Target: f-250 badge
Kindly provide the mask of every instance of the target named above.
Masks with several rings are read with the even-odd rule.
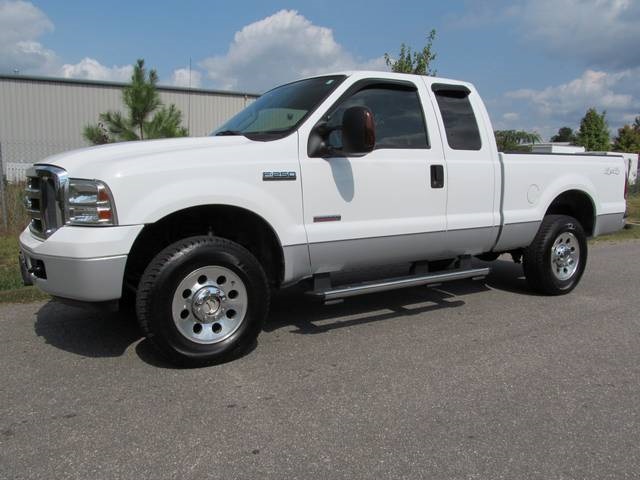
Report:
[[[296,180],[297,176],[295,171],[275,171],[273,172],[263,172],[263,181],[277,181]]]
[[[607,175],[619,175],[620,173],[620,169],[617,167],[614,168],[606,167],[604,171],[604,174]]]

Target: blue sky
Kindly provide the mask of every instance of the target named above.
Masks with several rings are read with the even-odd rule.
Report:
[[[128,78],[132,61],[141,57],[158,70],[162,83],[184,85],[188,77],[186,67],[192,57],[192,86],[259,92],[297,77],[344,69],[361,68],[384,69],[383,53],[395,54],[401,42],[417,47],[423,46],[427,31],[436,28],[437,74],[472,81],[486,100],[495,128],[534,129],[547,138],[565,124],[575,128],[588,106],[605,110],[612,130],[640,115],[640,4],[637,0],[552,0],[400,1],[308,1],[270,2],[262,1],[222,2],[189,0],[158,2],[23,1],[0,0],[0,72],[30,74],[124,81]]]

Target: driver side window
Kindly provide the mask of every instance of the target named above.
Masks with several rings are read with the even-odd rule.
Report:
[[[332,131],[329,137],[329,144],[334,148],[342,148],[342,137],[340,129],[344,112],[349,108],[355,106],[363,106],[369,108],[373,114],[376,130],[376,141],[374,149],[390,148],[395,149],[428,149],[429,145],[426,127],[418,93],[415,88],[392,85],[372,85],[358,91],[340,103],[327,117],[327,125]]]

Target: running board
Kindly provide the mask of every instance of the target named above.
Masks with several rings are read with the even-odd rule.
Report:
[[[366,282],[358,284],[341,286],[324,290],[308,291],[309,295],[328,301],[366,294],[405,288],[440,283],[457,280],[466,279],[481,279],[485,277],[489,274],[490,269],[487,267],[464,270],[458,270],[414,276],[399,277],[378,281]]]

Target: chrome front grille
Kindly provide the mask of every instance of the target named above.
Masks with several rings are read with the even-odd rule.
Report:
[[[27,171],[27,187],[25,191],[25,207],[31,219],[29,227],[31,232],[42,239],[47,238],[64,224],[64,197],[69,177],[64,169],[48,165],[36,165]]]

